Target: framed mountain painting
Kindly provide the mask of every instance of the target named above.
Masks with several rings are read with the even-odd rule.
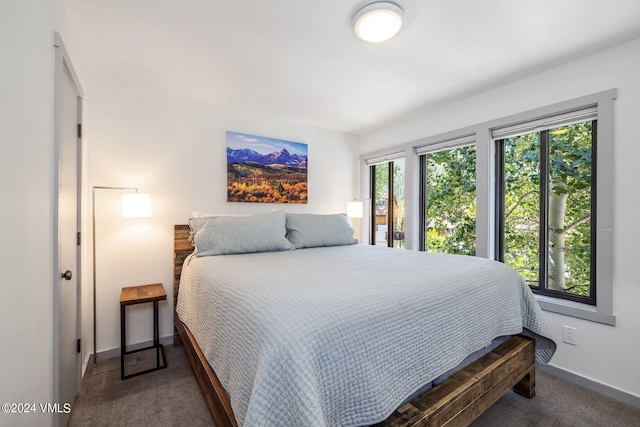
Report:
[[[279,203],[286,203],[303,204],[307,203],[307,180],[308,144],[228,131],[226,135],[227,149],[227,202]]]

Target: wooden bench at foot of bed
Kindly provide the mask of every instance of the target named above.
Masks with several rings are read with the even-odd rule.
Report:
[[[514,336],[500,346],[456,373],[438,385],[397,409],[388,419],[376,426],[380,427],[455,426],[466,426],[470,424],[513,386],[515,392],[529,398],[535,396],[535,342],[531,339],[521,336]]]
[[[376,426],[391,427],[446,426],[466,426],[470,424],[513,386],[515,392],[529,398],[535,396],[535,340],[522,336],[514,336],[487,354],[451,376],[441,383],[397,409],[389,418]],[[175,331],[174,341],[176,345],[184,344],[185,351],[217,427],[238,427],[229,399],[217,376],[205,358],[197,343],[188,329],[179,319],[174,309],[174,319]],[[188,225],[176,225],[174,231],[174,308],[178,298],[180,277],[184,260],[194,249],[188,240],[189,230]]]

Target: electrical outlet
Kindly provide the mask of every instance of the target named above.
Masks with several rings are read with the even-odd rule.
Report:
[[[576,338],[577,332],[576,328],[564,325],[563,324],[562,334],[563,338],[563,342],[564,342],[571,345],[577,346],[577,343]]]

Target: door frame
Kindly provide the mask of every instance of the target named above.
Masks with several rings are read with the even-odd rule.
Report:
[[[59,193],[62,137],[61,114],[61,96],[62,84],[68,72],[77,97],[77,121],[78,125],[77,158],[77,232],[81,232],[82,194],[82,137],[81,133],[82,119],[83,92],[67,51],[58,32],[54,32],[55,61],[54,78],[54,127],[53,204],[53,303],[53,403],[59,403],[61,410],[64,403],[59,401],[59,347],[58,343],[59,337],[60,275],[62,270],[60,252],[59,217]],[[82,323],[81,296],[82,280],[81,247],[79,243],[76,247],[76,278],[77,298],[76,309],[77,313],[76,334],[77,339],[81,339]],[[82,351],[76,355],[76,395],[80,393],[81,387]],[[58,414],[54,414],[53,425],[58,427],[59,421]]]

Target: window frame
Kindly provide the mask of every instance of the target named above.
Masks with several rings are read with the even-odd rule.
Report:
[[[418,225],[418,251],[428,251],[426,237],[427,228],[428,192],[428,186],[427,173],[428,161],[427,156],[443,151],[456,149],[463,147],[474,146],[476,153],[476,170],[477,168],[477,146],[475,134],[469,135],[417,148],[415,153],[418,157],[419,185],[419,201],[418,210],[419,214]],[[477,215],[475,219],[477,229]],[[473,251],[477,254],[476,247]],[[477,181],[476,184],[476,192],[477,194]]]
[[[539,134],[540,147],[539,151],[540,183],[538,189],[540,201],[538,210],[540,227],[538,232],[539,254],[538,286],[530,285],[533,292],[539,295],[545,295],[552,298],[562,299],[595,306],[597,301],[597,294],[595,268],[597,261],[596,245],[597,213],[597,116],[577,123],[591,121],[592,127],[591,144],[590,205],[590,249],[589,296],[583,296],[551,289],[548,288],[549,272],[549,232],[548,223],[550,176],[550,131],[554,127],[548,127],[530,132]],[[495,259],[504,263],[505,247],[505,193],[506,189],[505,178],[505,140],[511,137],[503,136],[495,140],[495,151],[496,155],[495,168],[495,198],[496,202],[495,229]],[[560,127],[568,124],[560,122],[553,125]]]
[[[553,117],[588,108],[595,108],[598,123],[596,133],[597,147],[596,145],[597,173],[595,190],[598,200],[594,211],[598,221],[594,228],[595,238],[595,274],[595,287],[596,303],[593,305],[537,294],[536,298],[543,310],[577,318],[614,326],[616,322],[613,297],[614,288],[613,275],[613,244],[614,218],[613,214],[614,174],[613,162],[614,142],[614,101],[617,96],[617,88],[600,92],[566,101],[507,117],[487,123],[486,129],[490,134],[497,129],[531,121]],[[492,204],[494,210],[493,217],[495,225],[495,189]],[[494,151],[496,145],[491,143]],[[496,244],[494,236],[492,245]]]
[[[404,162],[404,157],[399,156],[392,159],[386,159],[381,162],[372,162],[369,166],[370,198],[370,216],[369,245],[376,245],[376,231],[377,227],[376,220],[376,201],[375,196],[376,188],[374,183],[376,182],[376,168],[382,166],[387,168],[388,178],[387,185],[390,202],[395,198],[395,188],[394,183],[395,173],[395,161],[402,159]],[[395,248],[395,242],[400,241],[395,239],[395,234],[393,220],[394,211],[393,204],[389,202],[387,209],[386,219],[387,225],[386,236],[386,247]]]

